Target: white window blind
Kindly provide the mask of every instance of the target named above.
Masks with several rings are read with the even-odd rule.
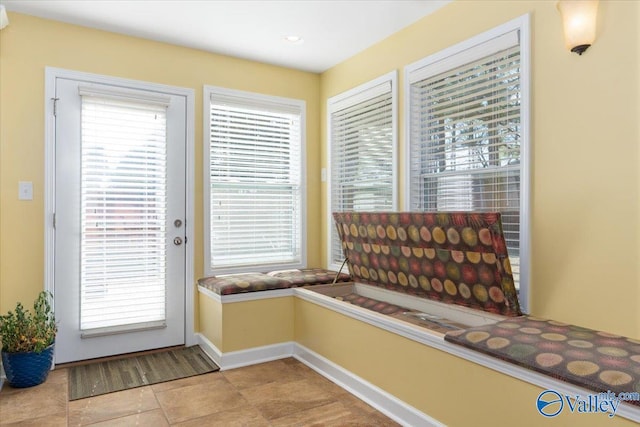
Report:
[[[520,254],[522,131],[521,51],[517,29],[469,49],[415,69],[407,74],[410,85],[410,100],[409,127],[410,209],[429,211],[500,211],[515,281],[519,286]]]
[[[355,211],[381,211],[393,209],[395,196],[394,157],[395,136],[394,131],[394,99],[392,89],[392,80],[385,78],[383,82],[373,85],[366,85],[363,89],[357,88],[346,96],[339,96],[329,100],[330,128],[330,165],[331,177],[330,212]],[[330,265],[340,265],[344,258],[340,241],[331,218],[330,223]]]
[[[211,270],[218,271],[241,268],[268,269],[277,266],[302,266],[304,255],[303,249],[302,122],[303,108],[299,102],[289,103],[274,99],[226,93],[212,93],[210,104],[209,167],[209,219],[210,223],[209,258]]]
[[[81,87],[82,103],[81,124],[81,330],[96,334],[122,329],[161,326],[165,320],[166,242],[165,234],[167,173],[166,168],[166,105],[162,99],[134,99],[113,94],[103,94]]]

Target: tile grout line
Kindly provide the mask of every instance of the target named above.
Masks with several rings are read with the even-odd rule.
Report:
[[[66,377],[65,385],[66,392],[65,413],[65,422],[68,427],[69,425],[69,402],[70,394],[69,389],[70,373],[68,368],[63,368],[65,372],[65,379]]]
[[[172,425],[166,412],[165,409],[160,402],[158,398],[157,393],[153,388],[153,386],[149,386],[155,400],[158,406],[158,407],[161,411],[164,418],[167,423],[167,425],[171,426]]]
[[[299,409],[291,413],[282,416],[277,418],[271,419],[267,418],[265,414],[255,405],[251,402],[248,404],[257,411],[267,421],[270,426],[272,426],[274,422],[282,418],[305,412],[312,409],[316,409],[327,404],[334,403],[340,403],[340,400],[331,399],[329,402],[319,403],[315,406],[303,409]],[[293,380],[287,381],[287,383],[291,383],[304,381],[307,379],[304,374],[298,372],[288,364],[284,364],[289,372],[293,372],[296,376],[300,377]],[[238,392],[242,397],[246,399],[239,388],[234,384],[225,376],[227,380]],[[260,384],[255,387],[263,386],[269,384],[275,383],[282,384],[279,380],[269,381],[269,382]],[[269,363],[277,362],[278,361],[266,362]]]
[[[267,422],[269,426],[272,426],[271,420],[265,417],[263,413],[254,403],[249,401],[235,383],[234,383],[226,376],[224,371],[220,370],[220,372],[224,378],[242,398],[249,406],[253,409]]]

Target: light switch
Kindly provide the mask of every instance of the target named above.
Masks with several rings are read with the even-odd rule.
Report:
[[[326,168],[322,168],[321,171],[321,180],[322,182],[326,182],[327,180],[327,170]]]
[[[19,200],[33,200],[33,186],[32,182],[28,181],[20,181],[19,184]]]

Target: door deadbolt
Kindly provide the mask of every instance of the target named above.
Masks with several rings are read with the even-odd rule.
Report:
[[[182,238],[180,237],[175,237],[173,241],[174,243],[174,245],[178,246],[182,244],[183,242]]]
[[[174,226],[177,228],[181,227],[182,225],[182,220],[178,219],[177,218],[174,222]]]

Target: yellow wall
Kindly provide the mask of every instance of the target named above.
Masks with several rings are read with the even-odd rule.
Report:
[[[10,25],[0,32],[0,314],[12,309],[19,300],[29,305],[43,287],[44,259],[44,68],[49,66],[191,88],[195,90],[195,278],[203,276],[203,213],[202,196],[203,188],[202,95],[203,85],[213,85],[305,100],[307,111],[307,180],[308,244],[308,262],[310,266],[319,266],[319,210],[320,206],[319,183],[319,75],[261,64],[191,49],[51,21],[14,13],[9,13]],[[34,186],[34,201],[17,201],[18,181],[32,181]]]
[[[223,349],[223,304],[214,300],[214,299],[198,293],[199,319],[199,332],[203,335],[218,349]]]
[[[292,341],[294,334],[294,324],[293,295],[288,297],[274,298],[242,302],[222,304],[223,316],[223,339],[222,346],[218,348],[223,352],[230,352]]]
[[[638,246],[637,253],[640,253],[640,214],[637,214],[637,220],[636,233]],[[637,53],[640,48],[636,47],[636,53],[635,57],[637,70],[640,70],[640,54]],[[636,8],[636,26],[640,21],[640,6]],[[640,95],[636,98],[636,111],[640,113]],[[637,152],[636,169],[640,164],[640,148],[638,148]],[[636,262],[637,272],[637,276],[640,282],[640,262]],[[640,139],[640,120],[636,120],[637,128],[637,134]],[[640,194],[640,172],[637,175],[637,185],[638,191]],[[636,298],[636,307],[640,307],[640,290]],[[640,323],[640,310],[636,309],[636,318],[639,325]],[[640,94],[640,82],[636,83],[636,93]],[[636,29],[636,39],[640,38],[640,30]]]
[[[630,426],[635,424],[618,416],[610,418],[605,414],[573,414],[566,409],[555,418],[545,419],[536,410],[536,399],[543,389],[468,361],[410,340],[297,298],[295,302],[296,329],[295,341],[329,359],[333,362],[386,391],[444,424],[452,426],[486,426],[490,425],[537,426],[565,426],[570,425],[591,426]]]
[[[532,160],[532,193],[531,204],[532,226],[530,312],[536,315],[636,337],[640,335],[640,169],[640,129],[638,125],[640,114],[639,13],[640,1],[600,1],[597,40],[582,57],[565,50],[559,13],[552,1],[455,1],[376,45],[331,69],[321,75],[321,116],[322,166],[326,168],[326,103],[328,98],[395,69],[399,70],[399,130],[400,178],[404,172],[403,67],[418,60],[524,14],[531,13],[532,63],[531,138]],[[323,219],[327,210],[326,195],[323,200]],[[327,225],[324,221],[322,235],[326,235]],[[321,253],[326,258],[326,244]],[[323,183],[322,194],[327,194]]]
[[[294,297],[290,296],[255,300],[240,302],[223,303],[203,294],[199,294],[200,320],[200,333],[206,337],[220,352],[226,353],[294,341]]]

